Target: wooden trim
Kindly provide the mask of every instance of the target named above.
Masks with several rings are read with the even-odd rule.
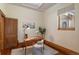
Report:
[[[58,30],[69,30],[74,31],[76,29],[74,28],[64,28],[66,29],[62,28],[58,28]]]
[[[5,17],[5,15],[1,10],[0,8],[0,13],[2,17]]]
[[[47,40],[44,40],[44,44],[52,48],[53,49],[54,49],[61,53],[65,55],[79,55],[79,53],[78,53],[66,48],[54,43]]]
[[[58,30],[60,27],[60,16],[58,16]]]
[[[2,49],[1,51],[1,55],[11,55],[11,49]]]
[[[0,16],[0,49],[3,49],[4,48],[3,44],[4,40],[4,17],[2,17],[1,13]]]
[[[17,18],[6,17],[4,18],[8,19],[19,20]]]

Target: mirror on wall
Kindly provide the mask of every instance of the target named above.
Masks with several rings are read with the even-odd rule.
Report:
[[[58,30],[75,30],[75,11],[74,4],[73,4],[69,6],[61,9],[59,10],[58,11]]]

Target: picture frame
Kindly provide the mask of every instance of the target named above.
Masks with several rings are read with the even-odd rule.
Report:
[[[58,30],[75,30],[75,10],[73,5],[70,5],[70,6],[59,10],[58,13],[59,13],[58,16]]]

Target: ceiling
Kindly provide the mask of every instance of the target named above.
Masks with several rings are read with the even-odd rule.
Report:
[[[13,5],[15,5],[23,7],[28,8],[39,11],[44,11],[52,6],[53,6],[57,3],[13,3]]]

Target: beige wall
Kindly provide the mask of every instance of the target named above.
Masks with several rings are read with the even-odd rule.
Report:
[[[51,40],[56,43],[60,45],[71,49],[75,51],[79,52],[79,46],[78,48],[79,44],[79,4],[75,4],[76,15],[75,16],[75,31],[64,31],[60,30],[62,31],[57,30],[57,22],[58,22],[57,18],[58,20],[57,15],[57,10],[65,7],[71,4],[56,4],[56,5],[50,8],[44,12],[44,16],[45,26],[47,30],[46,36],[46,40],[47,39]],[[52,38],[53,39],[51,39],[51,38]]]

